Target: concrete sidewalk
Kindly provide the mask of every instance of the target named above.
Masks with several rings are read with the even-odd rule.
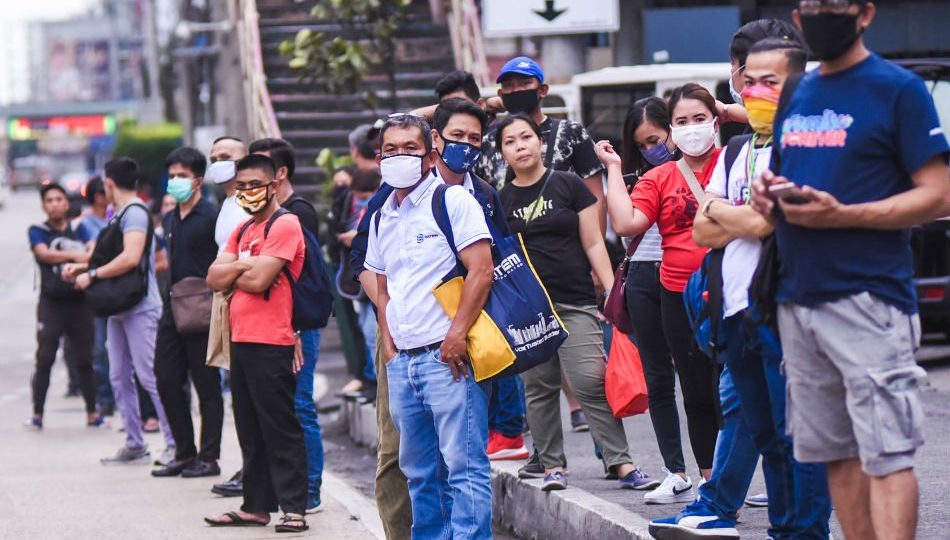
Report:
[[[118,418],[110,428],[86,429],[81,399],[63,399],[64,384],[55,384],[51,389],[44,432],[27,432],[19,426],[19,420],[27,418],[28,395],[23,386],[13,392],[5,383],[0,413],[6,420],[0,427],[0,500],[7,511],[0,513],[0,538],[88,539],[181,539],[309,537],[361,540],[382,537],[374,504],[330,473],[325,479],[322,511],[307,518],[310,529],[307,533],[295,535],[276,534],[272,526],[257,528],[210,528],[203,522],[202,517],[238,508],[241,498],[221,498],[209,492],[211,485],[226,478],[240,467],[240,454],[233,426],[227,419],[224,434],[222,477],[197,479],[153,478],[149,475],[150,466],[102,466],[98,459],[114,452],[124,443],[124,435],[117,432]],[[154,459],[161,452],[163,443],[160,434],[147,435]],[[5,380],[27,381],[28,373],[17,371],[16,376]]]

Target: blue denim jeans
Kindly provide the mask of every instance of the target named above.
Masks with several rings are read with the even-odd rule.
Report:
[[[748,428],[742,417],[742,411],[730,369],[726,366],[721,375],[719,386],[723,423],[717,438],[711,478],[699,488],[699,502],[709,511],[724,519],[736,521],[738,511],[742,506],[758,462],[759,454]]]
[[[365,357],[367,360],[363,368],[363,374],[364,380],[376,382],[377,378],[374,359],[375,355],[377,336],[377,320],[375,311],[371,303],[367,301],[360,303],[360,310],[358,316],[358,322],[365,341]]]
[[[297,376],[295,399],[295,412],[303,430],[307,461],[308,493],[307,509],[320,505],[320,493],[324,463],[324,451],[316,407],[313,400],[313,386],[315,366],[318,360],[321,336],[320,330],[312,330],[301,333],[301,340],[303,356],[303,366]]]
[[[489,430],[501,433],[504,437],[515,438],[524,431],[525,404],[524,389],[520,376],[518,374],[504,377],[497,377],[490,380],[491,392],[488,408],[488,422]]]
[[[102,318],[98,317],[94,319],[95,333],[93,347],[93,365],[95,377],[96,389],[96,400],[100,408],[106,406],[111,407],[115,407],[115,400],[109,378],[109,362],[108,353],[106,345],[107,333],[107,318]]]
[[[387,365],[390,410],[396,427],[400,433],[399,466],[407,478],[412,507],[412,540],[479,539],[492,539],[492,494],[489,461],[486,454],[488,394],[471,376],[455,382],[449,367],[440,361],[439,350],[416,355],[400,352]]]
[[[801,464],[793,458],[792,440],[786,433],[785,416],[786,380],[781,371],[781,349],[778,339],[768,327],[747,322],[744,311],[725,320],[726,346],[725,362],[730,371],[740,403],[742,418],[762,458],[763,467],[769,499],[770,536],[776,539],[828,539],[831,508],[825,464]]]

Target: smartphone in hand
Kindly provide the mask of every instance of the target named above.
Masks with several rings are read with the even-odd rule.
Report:
[[[780,199],[788,204],[807,204],[811,199],[803,192],[799,186],[791,182],[786,183],[776,184],[769,187],[769,193],[776,198]]]

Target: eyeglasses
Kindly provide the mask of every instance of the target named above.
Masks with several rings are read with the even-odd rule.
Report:
[[[799,12],[803,15],[816,15],[821,12],[825,12],[839,14],[847,12],[853,2],[852,0],[801,0],[799,3]]]

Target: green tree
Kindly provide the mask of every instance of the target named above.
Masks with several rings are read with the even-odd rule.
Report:
[[[307,29],[300,30],[292,40],[286,40],[279,45],[280,53],[289,58],[288,66],[325,91],[336,95],[357,93],[366,74],[371,70],[380,70],[387,76],[391,112],[397,111],[396,88],[396,33],[412,0],[320,0],[311,10],[311,16],[318,21],[336,23],[343,31],[331,38],[326,32]],[[370,106],[375,110],[379,101],[376,93],[370,88],[365,97]]]
[[[131,122],[127,122],[120,125],[117,133],[116,144],[113,150],[114,156],[126,156],[135,159],[139,165],[140,169],[141,182],[150,186],[153,194],[159,194],[158,190],[162,187],[160,183],[166,173],[164,163],[168,154],[182,144],[183,131],[180,125],[168,123],[163,124],[137,125]]]

